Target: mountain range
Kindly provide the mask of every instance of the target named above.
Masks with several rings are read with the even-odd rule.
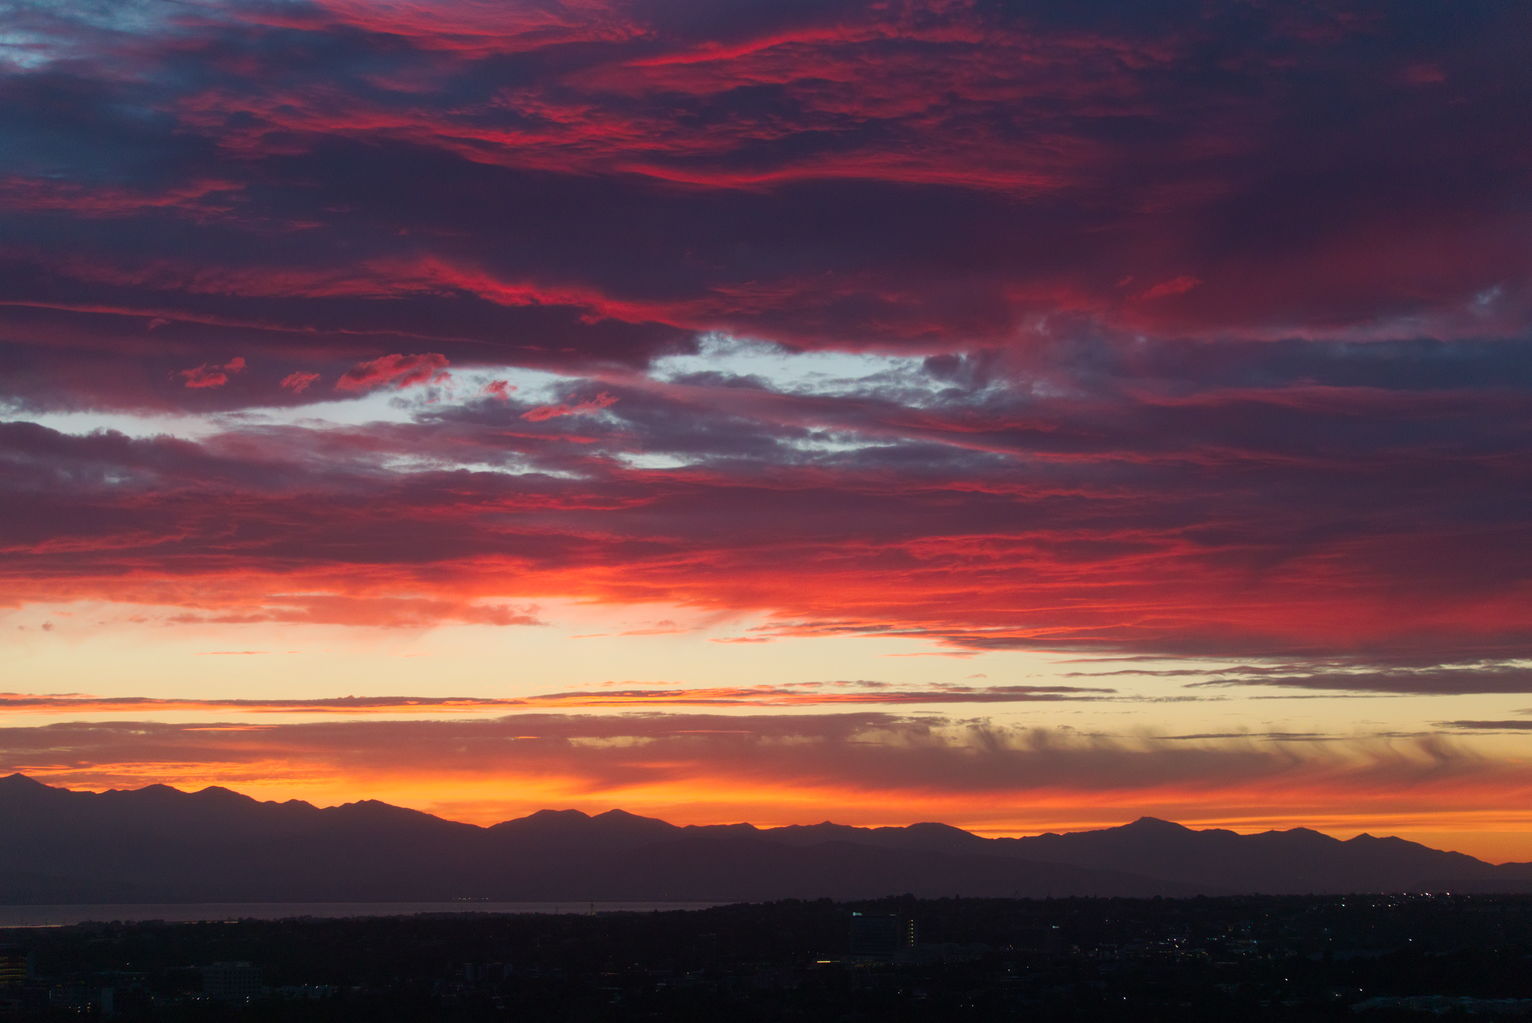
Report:
[[[762,829],[749,825],[681,826],[616,810],[590,816],[575,810],[546,810],[488,827],[473,826],[370,800],[321,809],[302,801],[264,802],[216,786],[189,793],[162,785],[95,793],[51,787],[19,774],[0,779],[0,904],[238,901],[633,900],[757,901],[781,898],[868,898],[892,894],[1032,897],[1343,893],[1424,890],[1532,892],[1532,863],[1494,864],[1396,838],[1365,835],[1344,841],[1304,828],[1244,835],[1225,830],[1194,830],[1149,816],[1115,828],[1020,838],[983,838],[941,823],[865,828],[827,823]]]

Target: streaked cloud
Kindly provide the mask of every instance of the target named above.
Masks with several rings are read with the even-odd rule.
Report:
[[[213,698],[186,699],[130,696],[103,697],[80,694],[0,693],[0,714],[52,712],[57,714],[211,711],[290,714],[467,713],[506,708],[578,706],[584,707],[709,706],[775,706],[1013,703],[1118,699],[1114,689],[1050,685],[1004,685],[979,687],[938,683],[922,689],[907,689],[880,682],[833,682],[699,688],[655,686],[598,689],[502,698],[443,696],[353,696],[297,699]],[[258,654],[264,651],[213,651],[219,654]]]

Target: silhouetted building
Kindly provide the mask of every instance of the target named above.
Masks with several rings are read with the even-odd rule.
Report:
[[[262,978],[260,968],[249,962],[221,962],[202,968],[203,990],[213,1000],[232,1002],[246,1002],[262,993]]]
[[[892,961],[900,950],[913,947],[915,943],[915,922],[895,915],[869,914],[853,912],[851,917],[849,951],[852,958],[879,961]]]

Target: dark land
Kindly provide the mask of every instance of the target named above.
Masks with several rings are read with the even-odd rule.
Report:
[[[330,807],[257,801],[225,789],[70,792],[15,775],[0,782],[0,903],[689,900],[732,903],[703,910],[573,916],[489,913],[202,923],[122,922],[0,931],[0,1020],[729,1020],[1333,1020],[1532,1017],[1532,864],[1493,864],[1390,837],[1341,840],[1304,828],[1244,835],[1145,818],[1114,829],[1016,839],[987,839],[938,823],[870,829],[831,824],[762,829],[745,824],[687,828],[622,812],[544,811],[484,829],[373,801]]]
[[[468,915],[198,923],[105,923],[0,932],[0,1019],[33,1020],[113,1018],[124,1020],[848,1020],[1416,1020],[1426,1018],[1508,1018],[1532,1014],[1532,897],[1474,895],[1036,900],[898,897],[870,902],[788,901],[687,911],[580,916]]]
[[[15,775],[0,780],[0,904],[229,902],[555,901],[760,902],[790,898],[860,899],[904,891],[920,897],[963,896],[1042,898],[1439,891],[1494,893],[1532,893],[1532,863],[1495,864],[1391,837],[1360,836],[1344,841],[1304,828],[1244,835],[1224,830],[1196,830],[1148,817],[1120,827],[1078,833],[987,839],[938,822],[865,829],[830,823],[763,829],[746,824],[682,827],[616,810],[592,816],[573,810],[547,810],[489,827],[464,824],[371,800],[322,809],[301,801],[261,802],[220,787],[188,793],[158,785],[130,791],[74,792]]]

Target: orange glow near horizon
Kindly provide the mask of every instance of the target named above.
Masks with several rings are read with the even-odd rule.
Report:
[[[110,784],[90,780],[94,772],[40,764],[23,773],[47,784],[90,791],[163,783],[190,792],[215,784],[264,801],[300,799],[322,807],[371,798],[482,827],[545,809],[578,809],[591,815],[615,808],[684,826],[747,822],[763,828],[830,821],[863,827],[898,826],[936,820],[991,838],[1110,828],[1142,816],[1159,816],[1196,829],[1223,828],[1245,833],[1307,826],[1343,839],[1364,832],[1412,838],[1497,862],[1532,860],[1532,811],[1502,809],[1508,789],[1460,783],[1436,784],[1407,793],[1342,785],[1295,790],[1279,782],[1234,786],[1120,788],[1095,790],[1056,788],[975,793],[762,782],[748,777],[680,777],[673,781],[602,786],[575,774],[521,774],[486,777],[469,774],[402,774],[385,770],[351,777],[276,760],[254,760],[223,771],[197,764],[131,763],[100,765]],[[1532,802],[1532,778],[1521,780],[1518,799]],[[689,771],[701,765],[642,765],[639,771],[676,766]],[[1244,807],[1267,806],[1269,811],[1253,817]],[[1452,809],[1420,810],[1422,801]]]

